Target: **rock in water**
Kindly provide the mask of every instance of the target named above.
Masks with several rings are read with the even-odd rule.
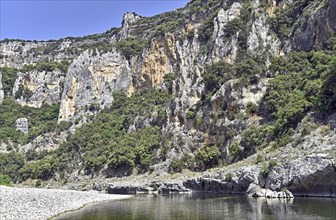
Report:
[[[287,189],[280,192],[278,192],[268,189],[261,188],[259,185],[253,183],[252,182],[246,192],[246,195],[250,197],[258,197],[273,198],[277,198],[281,199],[281,198],[285,199],[289,199],[294,198],[293,194],[288,190]]]

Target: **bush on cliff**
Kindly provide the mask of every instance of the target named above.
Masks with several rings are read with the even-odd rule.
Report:
[[[4,94],[5,96],[9,94],[10,96],[12,93],[13,89],[16,78],[16,73],[20,71],[19,70],[15,68],[3,67],[1,69],[0,67],[0,72],[2,76],[1,82],[3,87]]]
[[[198,170],[204,170],[217,166],[221,157],[221,153],[218,147],[219,146],[213,145],[211,146],[207,146],[203,148],[197,153],[195,157]]]

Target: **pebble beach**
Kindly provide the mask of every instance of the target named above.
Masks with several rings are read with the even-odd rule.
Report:
[[[59,214],[69,211],[78,209],[86,205],[97,202],[111,200],[117,200],[130,198],[132,196],[124,195],[101,194],[97,192],[86,192],[70,190],[48,189],[24,188],[9,187],[5,186],[0,186],[0,220],[39,220],[48,219]]]

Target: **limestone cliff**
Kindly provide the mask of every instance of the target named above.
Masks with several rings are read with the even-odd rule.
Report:
[[[84,115],[81,113],[89,112],[93,113],[101,109],[111,105],[113,100],[112,95],[113,91],[125,91],[127,92],[132,90],[132,76],[128,62],[118,53],[115,51],[99,55],[93,56],[91,51],[85,51],[73,61],[69,68],[65,81],[64,90],[62,96],[59,117],[59,121],[68,120],[74,117],[78,118]]]
[[[159,174],[175,171],[178,166],[196,171],[238,162],[247,157],[251,158],[264,149],[274,148],[276,153],[265,152],[267,161],[271,156],[282,161],[281,165],[269,171],[268,176],[260,178],[262,167],[252,163],[240,169],[232,169],[232,181],[219,186],[226,189],[230,187],[238,192],[237,184],[246,173],[255,173],[244,185],[245,189],[252,182],[276,191],[286,186],[294,192],[309,191],[313,194],[320,185],[325,192],[329,189],[322,181],[316,182],[316,176],[322,173],[325,179],[336,179],[332,171],[335,156],[330,152],[336,147],[334,130],[330,125],[325,134],[320,130],[330,122],[335,108],[331,107],[322,114],[323,104],[317,105],[317,98],[328,96],[333,75],[325,69],[332,61],[335,50],[336,14],[336,2],[332,0],[317,1],[263,0],[246,1],[192,0],[183,8],[151,17],[143,17],[134,13],[125,13],[121,28],[113,28],[101,34],[47,41],[4,40],[0,42],[0,101],[12,99],[20,106],[27,106],[38,109],[54,104],[59,105],[57,118],[42,117],[56,128],[37,126],[29,121],[32,114],[27,116],[29,130],[27,134],[10,133],[13,122],[0,119],[1,123],[9,127],[1,141],[10,153],[13,137],[21,137],[20,141],[14,143],[14,151],[26,153],[25,160],[30,160],[28,152],[44,152],[35,158],[42,161],[57,157],[59,169],[54,168],[48,178],[73,180],[106,176],[120,173],[127,175],[132,173],[154,171]],[[146,149],[147,143],[137,136],[140,147],[130,151],[123,149],[137,143],[128,143],[125,136],[140,133],[147,127],[159,129],[160,142]],[[79,140],[80,131],[92,128],[92,123],[96,123],[98,132]],[[313,174],[299,169],[297,164],[310,163]],[[197,189],[203,184],[204,180],[195,180],[187,183]],[[297,158],[282,156],[288,149],[301,156]],[[311,149],[313,156],[305,155],[300,151],[299,147]],[[222,180],[224,170],[210,176]],[[314,136],[302,129],[304,124],[314,131]],[[150,94],[153,90],[163,92],[160,97]],[[66,160],[71,161],[71,167],[63,168]],[[306,185],[311,181],[317,183],[312,188]],[[299,141],[294,148],[287,143]],[[301,73],[305,75],[292,82],[295,77]],[[287,92],[296,96],[283,97]],[[128,157],[122,154],[130,155],[134,150],[137,154]],[[333,102],[325,101],[326,105],[332,106]],[[303,119],[315,121],[306,124]],[[126,100],[133,97],[131,105]],[[204,157],[210,157],[212,161],[207,161]],[[314,54],[314,50],[324,51]],[[107,125],[108,120],[116,120]],[[319,153],[327,155],[320,158]],[[313,165],[317,159],[319,165]],[[317,141],[318,137],[326,139]]]

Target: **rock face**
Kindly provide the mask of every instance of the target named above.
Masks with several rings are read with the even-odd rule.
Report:
[[[38,136],[30,142],[27,144],[21,147],[20,150],[21,152],[25,153],[29,150],[34,150],[38,152],[43,151],[43,150],[50,151],[54,150],[58,148],[62,142],[66,141],[67,135],[68,137],[67,132],[62,132],[59,134],[52,132],[50,133],[48,133],[42,134]]]
[[[335,193],[336,189],[336,172],[334,162],[327,159],[311,158],[307,158],[304,160],[295,160],[292,162],[281,167],[274,168],[266,177],[261,173],[261,169],[257,167],[247,167],[234,172],[231,180],[226,179],[206,178],[201,177],[199,178],[186,180],[183,184],[185,187],[194,191],[241,194],[246,194],[252,197],[281,198],[293,198],[293,195],[298,196],[315,196],[336,197]],[[263,189],[261,186],[267,187]]]
[[[148,88],[149,87],[157,87],[162,84],[164,80],[164,76],[169,73],[174,72],[174,63],[176,69],[176,62],[177,56],[175,43],[176,41],[174,37],[170,35],[161,40],[152,40],[149,50],[146,55],[143,59],[141,68],[140,79],[138,79],[139,84],[141,84]]]
[[[229,10],[222,10],[224,9],[219,10],[217,18],[214,21],[214,32],[213,37],[215,40],[214,51],[212,56],[217,58],[222,57],[226,57],[226,61],[230,63],[236,58],[237,48],[237,35],[231,38],[232,39],[227,39],[226,34],[226,25],[231,21],[238,17],[240,13],[241,8],[242,8],[241,4],[237,3],[233,3]]]
[[[220,176],[212,177],[198,177],[200,178],[186,180],[183,184],[185,187],[194,191],[203,192],[229,193],[230,194],[245,194],[245,193],[252,182],[253,183],[258,185],[261,177],[261,169],[256,166],[252,166],[248,167],[244,167],[238,170],[231,174],[227,172],[218,174]],[[229,175],[233,177],[228,178]]]
[[[335,15],[336,7],[336,2],[333,0],[328,0],[325,2],[319,2],[320,6],[315,9],[316,7],[308,9],[309,16],[305,16],[301,18],[300,22],[300,26],[295,33],[292,42],[293,47],[297,50],[308,51],[314,48],[322,48],[327,40],[336,33],[336,13]]]
[[[36,71],[32,71],[27,73],[23,73],[19,72],[16,79],[13,90],[13,96],[20,105],[26,105],[31,107],[40,108],[44,104],[50,105],[55,104],[59,104],[61,100],[61,96],[63,88],[65,75],[66,74],[57,69],[49,72],[45,71],[41,72]]]
[[[142,17],[133,12],[132,13],[128,12],[124,14],[122,22],[122,29],[119,34],[123,38],[127,38],[129,35],[130,30],[130,26]]]
[[[61,104],[59,116],[59,121],[65,121],[82,116],[85,112],[93,114],[94,113],[101,109],[111,105],[113,100],[112,93],[115,91],[132,91],[132,77],[128,63],[120,54],[115,51],[95,56],[92,55],[92,51],[86,51],[77,58],[70,66],[65,81],[63,94],[61,100]]]
[[[24,133],[28,133],[28,119],[26,118],[20,118],[16,120],[15,123],[16,130],[20,131]]]
[[[295,195],[299,195],[306,196],[304,195],[315,196],[313,195],[319,196],[323,195],[325,196],[336,197],[336,171],[335,162],[327,158],[323,158],[324,155],[321,156],[317,155],[313,155],[311,156],[304,159],[306,160],[295,160],[289,165],[291,168],[288,174],[288,180],[284,179],[283,181],[288,181],[287,188]],[[270,188],[275,188],[274,185],[270,183]],[[271,173],[269,178],[274,178]]]

